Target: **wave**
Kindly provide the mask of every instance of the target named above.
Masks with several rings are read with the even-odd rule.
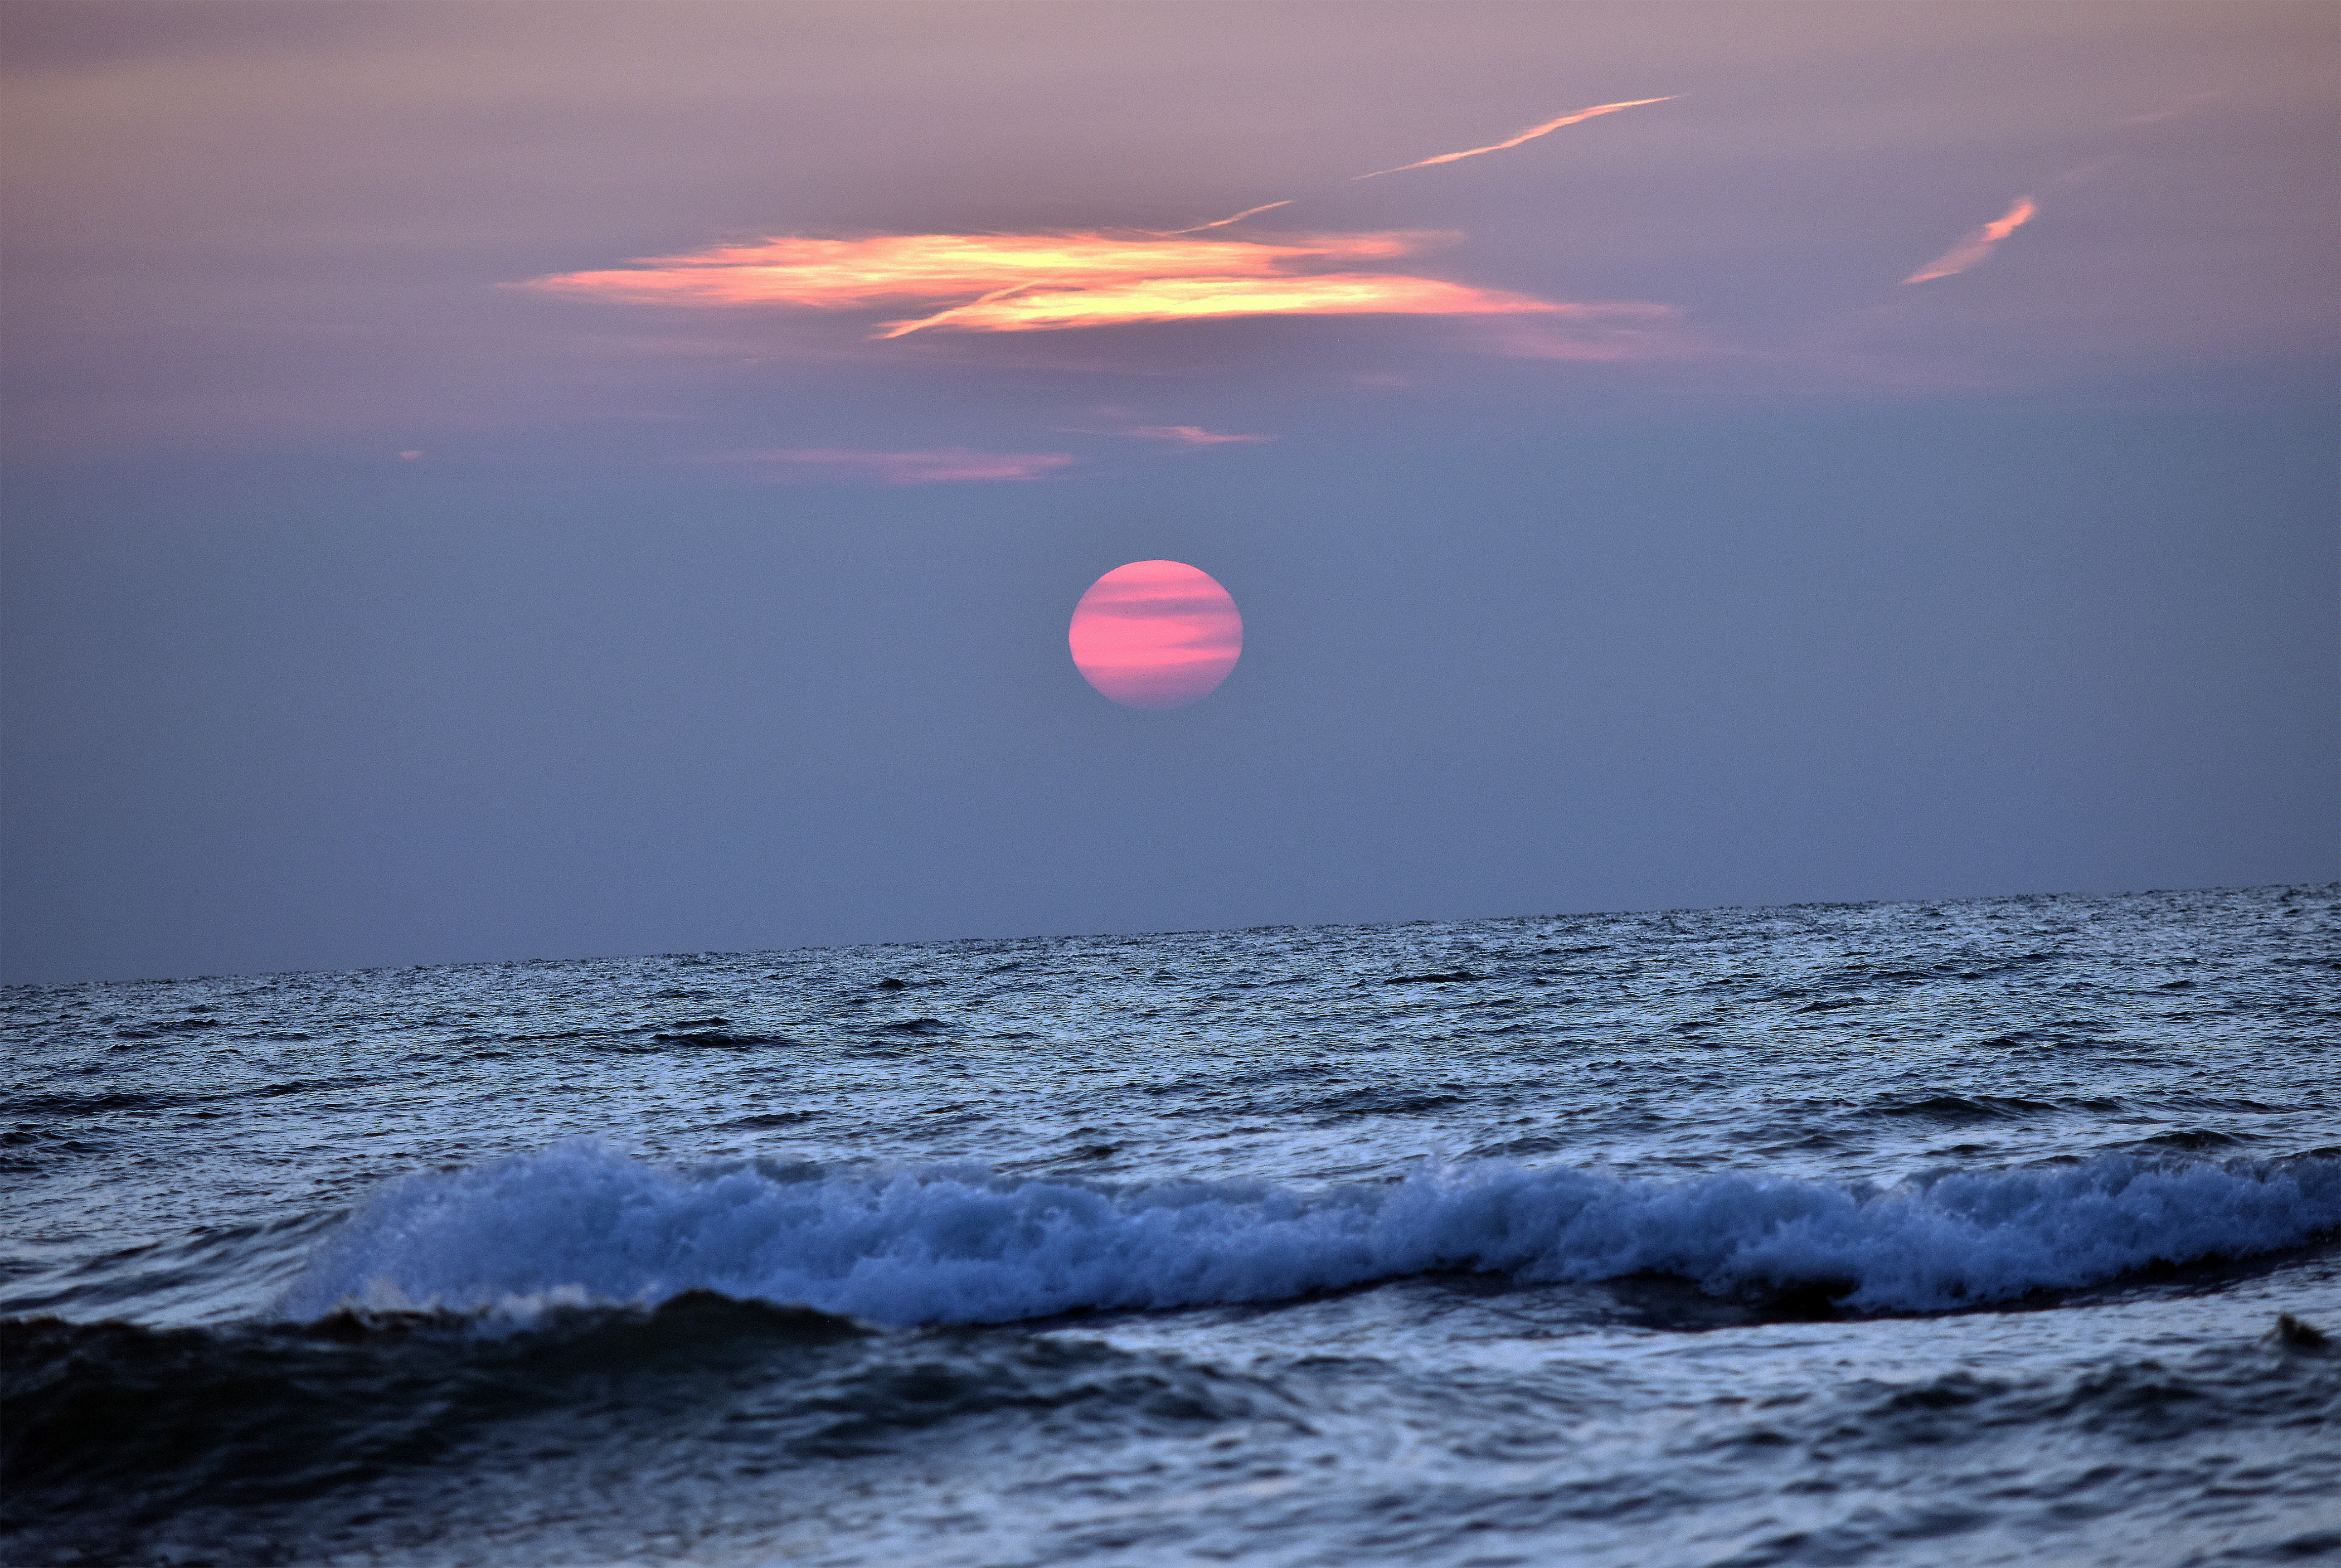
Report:
[[[966,1164],[880,1170],[754,1164],[683,1170],[642,1163],[603,1143],[581,1140],[478,1168],[413,1175],[384,1188],[319,1250],[277,1305],[284,1316],[314,1317],[352,1303],[479,1312],[500,1302],[580,1291],[597,1300],[652,1303],[694,1289],[804,1306],[885,1324],[1011,1322],[1087,1309],[1149,1309],[1276,1300],[1436,1270],[1485,1270],[1532,1283],[1588,1282],[1650,1273],[1682,1276],[1716,1293],[1821,1291],[1851,1312],[1940,1312],[2088,1285],[2148,1267],[2281,1252],[2341,1229],[2341,1159],[2173,1164],[2112,1154],[2060,1169],[1948,1174],[1886,1189],[1735,1174],[1667,1183],[1496,1164],[1425,1165],[1400,1181],[1309,1192],[1270,1183],[1176,1182],[1123,1188],[1064,1180],[1016,1181]]]
[[[411,1562],[420,1537],[459,1548],[419,1554],[426,1561],[503,1560],[480,1542],[486,1497],[525,1497],[541,1518],[607,1514],[613,1484],[633,1484],[626,1506],[720,1491],[724,1507],[777,1486],[799,1465],[907,1451],[934,1433],[951,1443],[979,1432],[991,1454],[1067,1420],[1089,1441],[1186,1435],[1219,1423],[1293,1421],[1290,1398],[1264,1379],[1088,1342],[951,1328],[890,1334],[812,1310],[687,1291],[654,1307],[540,1301],[524,1313],[527,1333],[486,1333],[477,1314],[338,1313],[313,1321],[174,1329],[1,1318],[0,1531],[11,1564],[375,1562],[385,1530]],[[634,1551],[521,1553],[529,1561],[641,1561]]]

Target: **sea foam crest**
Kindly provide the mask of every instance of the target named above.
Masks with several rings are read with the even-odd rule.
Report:
[[[1529,1282],[1590,1281],[1650,1271],[1687,1277],[1717,1293],[1845,1281],[1853,1310],[1941,1310],[2096,1282],[2147,1265],[2283,1250],[2341,1227],[2341,1160],[2167,1165],[2111,1155],[2065,1169],[1953,1174],[1885,1190],[1740,1174],[1663,1183],[1493,1164],[1423,1167],[1399,1182],[1306,1193],[1269,1183],[1177,1182],[1120,1189],[1066,1181],[1011,1181],[969,1165],[779,1174],[750,1166],[692,1172],[643,1164],[603,1144],[581,1140],[472,1170],[416,1174],[383,1189],[320,1249],[278,1305],[287,1316],[314,1317],[352,1299],[394,1299],[469,1311],[554,1292],[651,1303],[697,1287],[899,1324],[1011,1321],[1083,1308],[1151,1308],[1273,1299],[1437,1269],[1498,1271]]]

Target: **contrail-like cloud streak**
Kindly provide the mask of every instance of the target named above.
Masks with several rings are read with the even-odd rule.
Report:
[[[1596,117],[1629,108],[1669,101],[1679,95],[1672,95],[1657,98],[1605,104],[1576,111],[1523,130],[1509,139],[1492,145],[1441,155],[1402,165],[1350,177],[1355,181],[1450,163],[1499,151],[1508,150],[1559,129]]]
[[[2001,242],[2037,213],[2037,205],[2030,196],[2018,198],[2007,214],[1970,234],[1948,252],[1903,280],[1904,285],[1917,284],[1958,275],[1984,260]]]
[[[1071,454],[988,453],[955,447],[913,451],[892,452],[828,448],[776,449],[735,454],[727,461],[775,465],[802,473],[824,472],[872,478],[892,484],[1034,479],[1078,461]]]
[[[1188,447],[1201,447],[1227,444],[1256,444],[1272,441],[1277,438],[1269,434],[1216,432],[1194,425],[1134,425],[1117,433],[1132,437],[1168,441]]]
[[[1198,233],[1230,225],[1259,214],[1291,205],[1290,198],[1269,203],[1249,208],[1225,218],[1190,227],[1166,232],[1171,235],[1183,235]]]

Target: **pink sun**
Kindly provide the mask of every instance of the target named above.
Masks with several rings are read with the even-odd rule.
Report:
[[[1235,665],[1241,653],[1242,624],[1232,597],[1215,579],[1197,568],[1171,560],[1149,560],[1122,564],[1096,580],[1075,606],[1068,638],[1075,665],[1094,688],[1117,703],[1144,708],[1167,708],[1193,703],[1215,690]]]

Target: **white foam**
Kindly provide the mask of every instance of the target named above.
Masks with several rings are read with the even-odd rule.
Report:
[[[395,1299],[469,1311],[548,1293],[651,1303],[698,1287],[896,1323],[1012,1321],[1081,1308],[1149,1308],[1274,1299],[1439,1268],[1496,1271],[1530,1281],[1588,1281],[1649,1271],[1686,1276],[1716,1292],[1844,1280],[1855,1310],[1937,1310],[2087,1284],[2147,1265],[2282,1250],[2341,1227],[2341,1161],[2170,1165],[2111,1156],[2057,1170],[1957,1174],[1884,1191],[1737,1174],[1665,1183],[1491,1164],[1423,1167],[1401,1182],[1307,1193],[1266,1183],[1175,1183],[1121,1190],[1063,1181],[1007,1181],[974,1166],[934,1166],[889,1173],[835,1170],[796,1180],[746,1168],[694,1172],[647,1164],[596,1142],[578,1141],[473,1170],[418,1174],[385,1187],[320,1250],[278,1305],[287,1316],[315,1316],[347,1300]]]

